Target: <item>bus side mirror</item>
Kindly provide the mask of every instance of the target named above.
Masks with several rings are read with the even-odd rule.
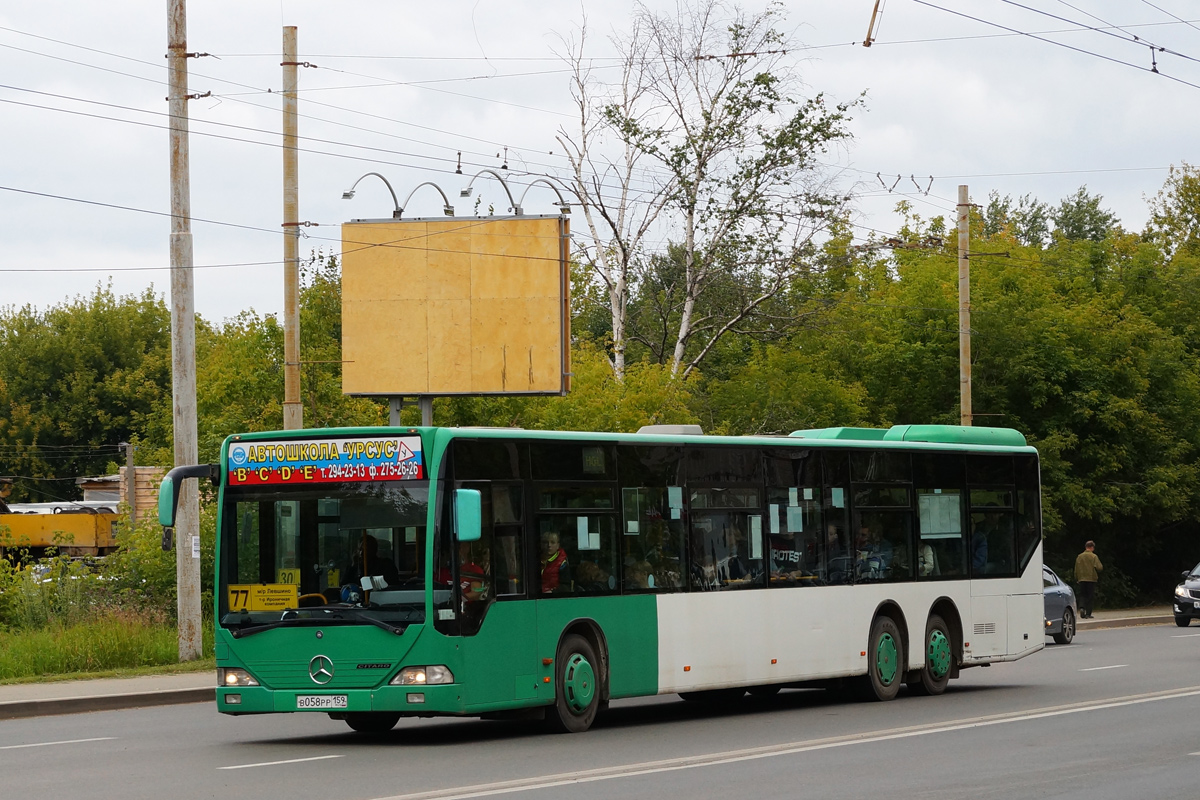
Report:
[[[216,485],[220,481],[220,469],[218,464],[202,464],[176,467],[170,470],[163,479],[158,493],[158,509],[159,523],[163,528],[162,547],[164,551],[170,550],[172,546],[172,530],[175,526],[179,501],[179,493],[181,482],[186,479],[206,477]]]
[[[159,523],[165,528],[174,528],[175,520],[178,505],[177,488],[175,480],[169,475],[164,477],[158,493],[158,511]]]
[[[456,540],[460,542],[472,542],[481,540],[482,524],[481,499],[481,491],[472,489],[456,489],[454,493],[454,531]]]

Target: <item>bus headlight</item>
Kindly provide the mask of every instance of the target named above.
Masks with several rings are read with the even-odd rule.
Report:
[[[238,668],[218,668],[218,686],[233,687],[258,686],[258,681],[246,670]]]
[[[429,666],[411,666],[403,668],[390,682],[391,685],[420,685],[449,684],[454,683],[454,678],[450,670],[442,665],[431,665]]]

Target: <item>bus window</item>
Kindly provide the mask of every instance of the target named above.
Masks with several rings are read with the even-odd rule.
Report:
[[[1017,541],[1018,552],[1020,556],[1019,572],[1023,573],[1041,540],[1041,522],[1038,461],[1036,456],[1016,456],[1014,460],[1017,485],[1016,509]]]
[[[770,585],[785,586],[810,586],[825,582],[824,532],[822,522],[821,486],[818,472],[819,457],[811,451],[780,448],[768,453],[766,460],[767,486],[767,553]]]
[[[526,593],[524,574],[524,558],[523,487],[520,483],[492,484],[490,494],[490,502],[485,512],[489,516],[493,533],[494,571],[495,590],[497,597],[523,597]]]
[[[691,589],[701,591],[761,587],[765,585],[762,501],[763,468],[760,450],[740,448],[687,448],[688,499],[690,512],[690,541]]]
[[[619,448],[619,473],[621,477],[622,523],[620,533],[624,591],[633,593],[679,591],[686,589],[686,516],[683,499],[682,447],[638,447],[624,446]]]
[[[895,582],[913,580],[915,565],[911,550],[913,521],[911,489],[911,458],[909,454],[883,451],[851,453],[851,472],[853,480],[854,539],[853,544],[855,582]]]
[[[624,572],[623,589],[627,591],[678,591],[684,587],[683,570],[685,537],[681,509],[670,505],[671,487],[627,487],[622,489],[622,556]],[[681,487],[673,487],[679,489],[678,494],[682,496]]]
[[[971,538],[966,547],[971,559],[971,577],[1011,578],[1016,576],[1016,523],[1014,518],[1015,488],[1011,486],[993,486],[987,487],[971,486]],[[1005,457],[990,460],[1008,462],[1007,474],[1012,481],[1012,459]],[[971,480],[971,470],[968,464],[967,480]]]
[[[917,579],[934,579],[946,577],[962,577],[966,575],[966,552],[963,525],[965,506],[963,501],[964,463],[961,456],[944,454],[919,454],[913,454],[913,466],[918,518],[918,537],[916,555]]]
[[[617,591],[619,575],[617,559],[616,520],[611,489],[599,487],[542,486],[537,489],[538,504],[536,518],[539,594],[546,595],[605,594]]]

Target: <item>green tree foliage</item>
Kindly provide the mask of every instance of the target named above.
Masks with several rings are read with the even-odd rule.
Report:
[[[1178,253],[1194,255],[1200,254],[1200,168],[1183,161],[1179,167],[1172,166],[1165,184],[1149,202],[1151,214],[1145,233],[1145,238],[1158,244],[1165,254],[1172,256]]]
[[[72,481],[48,479],[103,474],[120,456],[115,446],[121,441],[137,441],[158,409],[170,403],[170,375],[169,312],[162,300],[149,290],[138,296],[117,297],[109,287],[100,286],[90,296],[82,296],[44,310],[29,307],[0,309],[0,474],[23,476],[14,489],[13,501],[37,501],[79,497]]]
[[[1071,240],[1088,240],[1099,243],[1118,228],[1118,221],[1114,213],[1100,208],[1102,196],[1089,194],[1084,185],[1074,194],[1062,200],[1057,208],[1050,211],[1050,216],[1055,226],[1055,234]]]

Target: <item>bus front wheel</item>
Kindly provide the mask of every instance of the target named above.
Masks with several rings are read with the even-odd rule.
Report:
[[[556,700],[554,708],[547,716],[547,721],[553,731],[568,733],[585,732],[593,723],[598,709],[601,684],[597,658],[594,649],[588,640],[581,636],[573,634],[564,638],[559,647],[556,659]]]
[[[890,617],[880,616],[875,619],[872,625],[867,651],[867,674],[863,679],[862,685],[864,698],[868,700],[888,701],[895,698],[903,681],[905,663],[902,638],[898,626]]]

